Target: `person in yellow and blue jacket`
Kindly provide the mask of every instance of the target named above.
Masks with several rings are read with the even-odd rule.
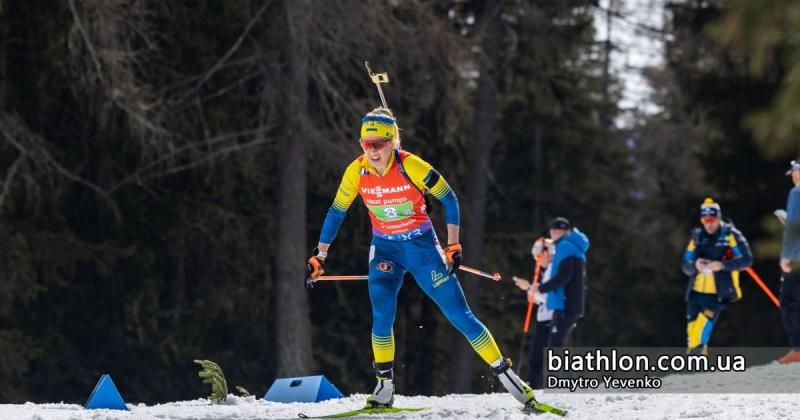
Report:
[[[729,303],[738,301],[742,296],[739,280],[739,272],[751,266],[753,261],[751,252],[746,239],[731,223],[722,222],[721,206],[710,198],[706,198],[701,206],[700,219],[703,226],[694,229],[683,257],[682,270],[689,278],[686,294],[687,310],[687,352],[694,354],[706,354],[711,333],[721,314]]]
[[[460,215],[457,197],[442,175],[421,158],[401,149],[398,126],[390,110],[380,107],[366,114],[361,121],[360,144],[364,152],[348,165],[323,225],[318,245],[308,262],[307,285],[323,274],[325,258],[349,207],[358,194],[367,207],[372,224],[372,241],[369,253],[368,289],[372,308],[372,345],[377,383],[373,392],[367,399],[369,406],[390,407],[394,402],[393,365],[395,357],[395,342],[393,330],[397,304],[397,297],[405,272],[410,272],[418,285],[439,307],[448,321],[460,331],[509,392],[528,408],[536,404],[533,390],[510,369],[510,359],[504,358],[490,332],[470,309],[455,273],[461,262],[461,246],[459,242]],[[447,246],[442,249],[426,210],[425,193],[438,199],[444,207],[447,230]]]

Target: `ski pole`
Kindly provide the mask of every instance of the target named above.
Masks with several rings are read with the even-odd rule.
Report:
[[[535,295],[532,293],[527,293],[528,303],[523,330],[523,335],[519,352],[519,361],[518,365],[519,373],[522,373],[522,369],[525,359],[524,354],[525,344],[528,334],[530,323],[530,321],[535,303]],[[534,288],[538,285],[541,271],[541,266],[542,256],[547,254],[541,254],[535,258],[536,264],[534,272],[532,288]],[[524,280],[517,277],[513,277],[514,280]]]
[[[357,280],[367,280],[369,276],[363,275],[333,275],[327,276],[323,275],[318,278],[318,280],[325,281],[336,281]]]
[[[775,305],[778,308],[780,308],[780,303],[778,299],[771,291],[766,285],[757,273],[749,266],[746,270],[751,277],[760,287]]]
[[[319,277],[316,281],[347,281],[368,280],[368,275],[324,275]],[[503,277],[498,273],[490,274],[473,268],[464,266],[463,265],[459,267],[461,270],[485,277],[498,281]]]
[[[528,334],[532,311],[535,300],[535,296],[532,292],[528,297],[528,308],[524,325],[523,332]],[[540,277],[542,265],[541,262],[543,257],[547,258],[546,252],[544,252],[536,258],[536,265],[532,287],[535,289],[538,285]]]
[[[524,353],[525,346],[527,339],[528,324],[531,316],[534,305],[535,300],[528,293],[528,301],[525,324],[524,323],[523,333],[518,354],[519,354],[517,366],[518,371],[521,375],[524,363],[524,359],[525,351]],[[513,276],[513,280],[528,281],[517,276]],[[537,259],[537,269],[539,264]]]
[[[485,272],[481,271],[477,269],[462,265],[458,269],[480,276],[492,279],[496,281],[500,281],[503,277],[498,273],[496,272],[492,274]]]
[[[534,299],[529,294],[528,299],[528,303],[525,320],[523,329],[523,333],[527,333],[529,329],[529,326],[533,308],[534,304]]]

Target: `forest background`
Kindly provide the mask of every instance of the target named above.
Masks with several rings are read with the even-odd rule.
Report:
[[[204,396],[192,359],[217,360],[231,381],[261,395],[275,377],[323,373],[346,393],[367,392],[373,385],[369,301],[364,283],[321,284],[309,292],[302,287],[306,263],[345,166],[359,153],[357,139],[360,117],[380,103],[362,65],[365,60],[392,79],[383,89],[402,129],[403,147],[429,161],[445,176],[460,198],[465,265],[529,278],[534,270],[529,248],[554,215],[566,216],[590,236],[587,313],[572,337],[573,346],[681,346],[685,344],[684,289],[679,261],[704,196],[713,196],[754,246],[755,268],[777,293],[780,228],[771,211],[784,206],[790,183],[782,174],[796,154],[800,117],[800,5],[791,1],[660,1],[664,27],[640,25],[625,16],[626,1],[438,0],[283,0],[177,1],[131,0],[1,0],[0,11],[0,402],[83,401],[101,373],[111,373],[126,399],[151,403]],[[489,371],[410,279],[401,291],[396,327],[398,392],[408,395],[497,390]],[[648,100],[655,112],[620,107],[621,84],[609,58],[626,47],[596,36],[598,16],[609,25],[629,25],[664,45],[662,65],[639,69],[653,87]],[[750,279],[743,279],[744,298],[726,312],[713,337],[714,346],[786,346],[779,313]],[[516,357],[526,303],[524,294],[513,286],[461,274],[471,304],[509,356]],[[357,202],[350,210],[326,263],[331,274],[365,274],[370,233],[367,212]],[[431,217],[442,234],[441,205],[431,202]]]

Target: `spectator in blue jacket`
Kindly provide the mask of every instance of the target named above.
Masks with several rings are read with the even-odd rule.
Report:
[[[557,217],[550,224],[550,237],[555,244],[555,254],[551,263],[550,279],[546,283],[540,284],[533,294],[546,293],[546,308],[553,311],[546,347],[563,347],[579,319],[583,316],[585,305],[586,283],[585,279],[586,265],[586,253],[589,248],[589,238],[577,228],[573,229],[569,221],[563,217]]]
[[[785,328],[789,337],[789,342],[792,349],[785,355],[779,359],[779,363],[787,363],[800,362],[800,266],[798,262],[800,258],[800,162],[792,160],[790,169],[786,174],[791,176],[794,185],[789,194],[787,201],[786,215],[780,266],[782,271],[780,295],[781,312]]]

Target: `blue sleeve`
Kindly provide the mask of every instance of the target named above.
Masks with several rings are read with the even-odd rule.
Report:
[[[695,240],[698,235],[696,230],[693,230],[691,234],[690,240],[683,255],[681,268],[684,274],[688,276],[693,277],[698,274],[698,272],[695,266],[696,256],[696,242]]]
[[[735,258],[723,261],[723,266],[726,271],[739,271],[744,270],[752,266],[753,260],[752,254],[748,243],[745,237],[738,230],[734,230],[730,233],[732,234],[736,245],[730,248],[734,251]]]
[[[783,236],[783,247],[781,257],[793,260],[800,259],[800,188],[795,187],[790,192],[787,202],[787,213],[786,224]]]
[[[687,251],[684,256],[681,267],[683,273],[688,276],[692,277],[697,276],[698,272],[695,266],[695,258],[694,254]]]
[[[459,202],[455,194],[452,189],[443,196],[438,198],[444,207],[446,224],[450,224],[458,226],[460,223],[460,211]]]
[[[320,238],[320,242],[330,244],[334,240],[339,229],[346,215],[346,211],[339,210],[331,206],[328,211],[321,230]]]
[[[458,199],[453,190],[440,173],[431,167],[421,182],[434,197],[442,203],[445,213],[445,220],[447,224],[460,225],[460,211]]]
[[[577,256],[570,256],[560,261],[557,274],[555,277],[551,277],[550,280],[544,283],[540,284],[539,289],[540,293],[549,293],[566,284],[576,277],[576,274],[583,273],[584,261]]]

